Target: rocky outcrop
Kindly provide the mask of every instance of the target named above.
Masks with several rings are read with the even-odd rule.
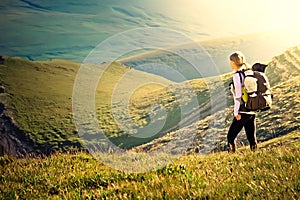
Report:
[[[0,56],[0,65],[3,65],[4,64],[4,60],[3,56]]]
[[[0,85],[0,94],[3,93],[5,93],[5,87]]]
[[[5,108],[4,104],[0,103],[0,156],[7,155],[13,156],[19,158],[21,157],[34,156],[38,154],[33,150],[35,145],[34,141],[30,139],[26,133],[18,128],[18,127],[15,123],[12,117],[8,116],[5,112]]]

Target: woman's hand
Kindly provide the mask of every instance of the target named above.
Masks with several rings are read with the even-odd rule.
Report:
[[[238,120],[238,122],[241,118],[241,115],[239,113],[236,117],[235,115],[236,120]]]

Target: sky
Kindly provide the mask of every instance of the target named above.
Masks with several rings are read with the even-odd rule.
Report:
[[[300,2],[295,0],[281,0],[277,1],[263,0],[254,0],[250,1],[242,0],[229,0],[225,1],[215,0],[186,0],[184,5],[181,0],[175,0],[170,7],[170,1],[164,1],[164,5],[161,5],[153,3],[153,7],[175,18],[185,21],[187,27],[194,25],[194,28],[201,28],[201,26],[207,29],[208,34],[215,37],[222,36],[237,35],[263,31],[291,28],[296,28],[300,29],[300,14],[299,10],[300,6]]]
[[[284,37],[296,44],[299,40],[300,22],[300,2],[295,0],[281,0],[277,1],[263,0],[229,0],[225,1],[217,0],[114,0],[89,0],[85,1],[71,0],[1,0],[0,5],[0,55],[20,56],[35,60],[41,60],[59,58],[80,61],[100,42],[116,34],[136,28],[147,27],[163,27],[172,29],[183,33],[195,40],[195,41],[253,33],[274,30],[286,30]]]

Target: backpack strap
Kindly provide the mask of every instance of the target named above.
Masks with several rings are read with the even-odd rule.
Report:
[[[238,73],[240,78],[240,82],[242,85],[243,81],[242,74],[245,79],[245,75],[244,71],[246,70],[243,69],[242,71],[238,71],[235,73]]]
[[[238,73],[240,78],[240,82],[243,86],[243,81],[242,74],[245,79],[246,76],[244,72],[245,70],[244,69],[241,71],[237,71],[234,73]],[[232,80],[229,84],[230,85],[228,86],[233,85],[234,88],[234,84]]]

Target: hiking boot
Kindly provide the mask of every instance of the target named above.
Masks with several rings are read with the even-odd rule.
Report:
[[[228,147],[228,153],[235,153],[236,151],[236,145],[234,144],[230,144],[229,142]]]
[[[257,144],[253,144],[255,145],[250,145],[250,147],[251,151],[255,152],[257,149]]]

